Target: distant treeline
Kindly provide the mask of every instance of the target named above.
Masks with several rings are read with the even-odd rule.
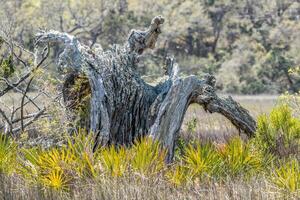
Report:
[[[132,28],[145,27],[155,15],[163,15],[166,20],[154,55],[151,59],[143,60],[140,65],[140,70],[145,76],[156,77],[161,75],[165,57],[174,54],[183,75],[193,74],[200,75],[204,73],[211,73],[217,76],[218,87],[221,91],[231,93],[255,94],[262,93],[279,93],[287,91],[298,92],[300,85],[299,71],[300,61],[300,0],[160,0],[50,0],[5,0],[0,5],[0,36],[5,37],[10,36],[21,45],[33,51],[34,43],[34,34],[40,29],[53,29],[74,35],[87,45],[93,46],[99,43],[105,49],[114,43],[123,43]],[[0,72],[5,73],[10,52],[2,47],[0,54],[1,67]],[[53,51],[53,56],[57,56],[58,52]]]

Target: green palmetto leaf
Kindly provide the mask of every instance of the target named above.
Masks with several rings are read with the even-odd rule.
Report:
[[[102,149],[99,156],[102,164],[104,168],[105,172],[106,172],[112,176],[117,177],[123,176],[126,171],[128,168],[129,162],[129,158],[126,149],[123,147],[118,148],[118,149],[114,146],[110,146],[112,147]]]
[[[294,159],[286,163],[283,163],[282,165],[275,169],[273,174],[271,177],[272,182],[280,188],[287,190],[291,192],[300,192],[300,165],[298,160],[296,159]]]
[[[158,173],[161,170],[165,167],[165,163],[166,151],[162,149],[162,148],[159,143],[160,142],[154,141],[150,138],[143,138],[141,141],[136,143],[132,148],[132,155],[133,157],[131,161],[131,165],[134,170],[142,174],[144,174],[149,175]]]
[[[7,173],[9,174],[13,172],[16,167],[16,160],[17,150],[17,146],[14,141],[13,141],[7,136],[0,133],[0,173]]]
[[[262,169],[264,165],[264,161],[263,156],[261,152],[255,149],[251,148],[251,145],[243,142],[240,138],[237,137],[232,139],[231,140],[225,147],[221,153],[222,158],[225,165],[226,171],[228,173],[235,176],[243,173],[245,173],[243,174],[260,172]]]
[[[220,168],[221,160],[219,155],[214,148],[210,143],[203,145],[202,145],[198,143],[195,146],[191,145],[187,146],[185,150],[184,163],[185,161],[185,167],[188,168],[192,175],[192,176],[197,177],[209,176],[213,174],[216,175],[220,172]]]

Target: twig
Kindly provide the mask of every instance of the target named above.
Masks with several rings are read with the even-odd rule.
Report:
[[[24,103],[25,97],[27,93],[34,78],[34,74],[29,81],[26,88],[23,96],[21,102],[21,130],[24,131],[24,119],[23,121],[24,113]],[[50,51],[49,45],[48,43],[47,53],[43,58],[40,63],[42,63],[46,60],[49,55]]]
[[[11,134],[12,132],[12,124],[6,115],[4,111],[0,108],[0,113],[3,117],[9,126],[9,131]],[[5,129],[5,133],[9,132],[6,130]]]
[[[44,56],[42,60],[37,64],[35,68],[34,68],[23,76],[15,83],[11,83],[7,84],[7,86],[4,90],[0,91],[0,97],[2,96],[12,89],[16,88],[16,87],[24,81],[31,76],[31,74],[35,72],[43,63],[45,61],[49,54],[49,48],[50,50],[49,43],[47,49],[48,49],[47,54],[47,56]]]
[[[39,106],[26,94],[24,93],[26,92],[21,89],[17,87],[14,87],[8,80],[4,78],[0,78],[0,80],[1,80],[5,81],[7,85],[9,85],[13,87],[14,90],[15,88],[15,90],[23,95],[25,94],[25,97],[39,110],[41,110]]]
[[[26,88],[23,96],[21,100],[21,129],[23,133],[24,130],[24,119],[23,121],[24,113],[24,103],[25,97],[33,80],[34,76],[29,80],[29,81]]]
[[[24,124],[23,123],[23,128],[27,127],[28,126],[38,119],[42,114],[43,116],[43,114],[46,109],[44,107],[43,109],[36,113],[36,115],[30,120]],[[13,133],[20,131],[22,129],[21,125],[20,127],[18,127],[12,130]]]

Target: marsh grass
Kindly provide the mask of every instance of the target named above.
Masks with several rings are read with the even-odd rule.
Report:
[[[206,199],[259,199],[296,198],[299,193],[299,165],[297,160],[290,163],[283,162],[274,169],[266,163],[260,154],[254,152],[251,142],[247,143],[238,138],[232,140],[221,149],[212,144],[204,144],[196,143],[187,145],[184,149],[184,156],[170,165],[164,164],[165,152],[158,143],[148,138],[143,139],[132,147],[106,147],[91,155],[90,149],[86,142],[78,140],[84,136],[80,135],[71,140],[66,147],[45,150],[39,149],[19,149],[16,166],[12,172],[5,171],[1,172],[0,195],[6,199],[115,199],[199,199],[199,197]]]
[[[268,146],[264,137],[260,136],[251,141],[238,136],[222,117],[206,119],[204,115],[192,115],[188,113],[186,118],[191,117],[192,121],[187,126],[187,130],[178,141],[178,147],[175,160],[172,164],[164,164],[166,152],[159,143],[148,138],[143,138],[135,142],[131,147],[119,146],[104,147],[93,153],[92,149],[93,137],[82,129],[72,136],[67,136],[64,143],[59,147],[52,147],[45,149],[39,147],[17,146],[15,141],[6,136],[0,135],[0,199],[7,199],[142,199],[292,199],[300,199],[300,175],[298,153],[290,155],[284,159],[274,151],[267,151]],[[291,115],[289,110],[281,107],[277,107],[269,114],[259,116],[265,121],[258,124],[259,135],[266,134],[275,135],[280,133],[287,141],[300,139],[296,135],[297,120]],[[212,132],[216,131],[215,127],[223,123],[223,138],[207,138],[206,136],[209,132],[199,134],[199,130],[206,126]],[[199,125],[208,122],[208,125]],[[203,122],[204,117],[207,121]]]
[[[292,195],[288,195],[281,192],[263,178],[260,178],[247,182],[237,179],[234,180],[229,178],[222,182],[218,181],[212,182],[200,182],[191,186],[185,187],[176,187],[172,184],[167,183],[161,179],[153,178],[149,178],[141,180],[140,177],[133,176],[129,176],[118,178],[113,178],[109,176],[103,176],[96,178],[98,179],[82,182],[78,182],[71,192],[67,193],[46,188],[46,189],[36,185],[29,185],[21,178],[17,176],[7,176],[1,175],[0,186],[0,199],[14,200],[15,199],[31,199],[35,200],[46,199],[67,199],[90,200],[95,200],[102,199],[106,200],[133,199],[145,199],[153,200],[162,199],[167,200],[180,199],[184,200],[189,199],[193,200],[204,199],[231,199],[235,200],[244,199],[297,199],[296,194]]]

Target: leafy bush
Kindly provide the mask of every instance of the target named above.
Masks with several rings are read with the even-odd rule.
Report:
[[[183,154],[178,156],[177,160],[170,166],[166,168],[165,161],[166,151],[162,149],[159,143],[149,138],[144,138],[137,142],[130,148],[112,146],[108,147],[104,147],[95,152],[92,152],[93,137],[92,134],[88,135],[83,131],[78,134],[67,138],[67,142],[65,146],[59,148],[53,147],[47,150],[39,148],[21,149],[17,152],[17,147],[13,141],[7,137],[1,135],[0,140],[0,166],[1,172],[9,173],[14,172],[18,175],[20,175],[27,181],[35,185],[41,185],[46,190],[50,188],[59,192],[63,191],[69,193],[80,182],[87,180],[107,180],[111,177],[120,177],[120,181],[124,178],[132,177],[134,180],[141,175],[145,176],[149,178],[143,180],[160,180],[160,177],[164,177],[163,181],[167,180],[171,183],[177,186],[198,187],[200,182],[205,184],[211,182],[216,178],[222,182],[224,177],[235,178],[252,177],[263,171],[272,183],[286,191],[294,193],[299,191],[300,172],[299,163],[296,159],[286,163],[278,160],[272,164],[267,153],[263,154],[261,150],[257,148],[257,141],[244,142],[238,137],[232,139],[226,144],[217,147],[210,143],[205,144],[195,143],[183,146]],[[274,170],[268,166],[277,166]]]
[[[187,182],[188,182],[191,177],[189,172],[187,168],[184,166],[180,164],[181,165],[174,165],[167,171],[166,176],[166,177],[169,181],[177,186],[179,186]]]
[[[72,138],[68,138],[68,142],[67,146],[59,148],[52,148],[48,150],[36,149],[38,148],[30,149],[23,149],[19,160],[20,165],[18,171],[21,174],[25,177],[30,181],[34,183],[38,183],[59,190],[64,190],[68,189],[72,182],[74,182],[77,178],[96,177],[97,173],[95,156],[98,154],[93,154],[91,146],[92,143],[91,136],[84,135],[83,133],[80,133]]]
[[[300,120],[292,116],[292,112],[290,108],[286,105],[281,105],[274,108],[269,116],[265,115],[260,116],[257,121],[257,126],[256,141],[259,147],[264,150],[264,152],[268,153],[272,153],[279,156],[279,157],[283,157],[299,153],[300,137]]]
[[[117,149],[115,146],[110,146],[112,147],[105,148],[101,150],[100,157],[101,162],[104,168],[104,171],[110,173],[108,174],[114,177],[119,177],[125,174],[125,173],[128,168],[129,164],[129,157],[128,153],[124,147],[121,147]]]
[[[131,150],[132,156],[131,165],[133,169],[134,170],[142,174],[149,175],[158,173],[158,172],[164,168],[165,164],[166,151],[162,149],[162,148],[159,143],[160,142],[154,141],[150,138],[144,138],[139,142],[138,142],[133,146]]]
[[[189,170],[189,174],[194,178],[196,177],[200,178],[207,177],[214,175],[214,176],[218,175],[220,171],[221,159],[219,155],[215,150],[213,146],[209,143],[204,145],[202,145],[199,143],[194,146],[190,145],[187,146],[185,150],[185,155],[183,159],[184,163],[185,163],[184,166]]]
[[[252,147],[251,143],[244,143],[240,138],[236,137],[232,139],[231,139],[228,144],[224,146],[224,147],[220,152],[222,158],[224,163],[224,170],[230,175],[236,176],[242,174],[247,175],[252,173],[256,173],[262,170],[264,165],[264,161],[262,153],[256,149]]]
[[[75,162],[74,154],[70,150],[64,149],[59,150],[54,148],[48,151],[44,151],[37,149],[23,149],[23,158],[20,164],[19,172],[31,182],[40,184],[51,187],[58,190],[62,190],[67,189],[69,185],[73,178],[70,172],[73,170],[72,166]]]
[[[68,143],[67,148],[71,150],[76,160],[76,167],[75,169],[77,174],[81,177],[88,177],[93,178],[97,176],[99,171],[97,167],[98,165],[98,160],[96,159],[98,155],[98,152],[93,153],[93,145],[94,139],[92,134],[88,134],[85,130],[80,130],[78,134],[74,136],[70,137],[68,137]]]

